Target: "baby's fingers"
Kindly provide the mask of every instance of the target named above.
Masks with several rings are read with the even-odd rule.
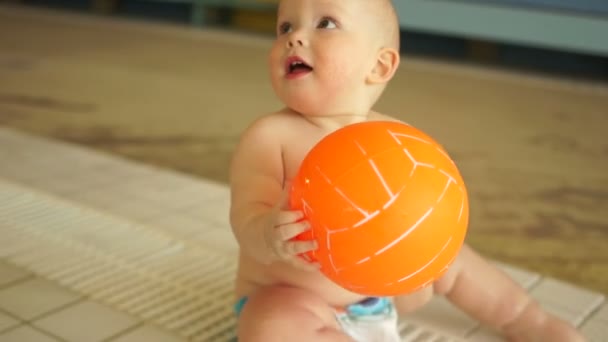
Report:
[[[310,240],[308,241],[290,241],[285,243],[285,250],[288,255],[294,255],[294,256],[318,249],[318,243],[314,240]]]
[[[298,221],[304,217],[304,215],[302,211],[280,211],[276,217],[276,222],[274,223],[278,226],[297,222]]]
[[[294,238],[304,232],[310,230],[310,225],[308,221],[301,221],[299,222],[291,223],[283,225],[276,227],[275,232],[277,240],[286,241],[290,240]]]

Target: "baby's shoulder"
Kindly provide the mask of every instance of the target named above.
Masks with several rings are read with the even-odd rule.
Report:
[[[404,123],[406,123],[401,120],[396,118],[396,117],[382,113],[377,112],[373,112],[370,116],[369,119],[375,121],[388,121]]]
[[[291,113],[284,111],[279,111],[266,114],[260,116],[250,123],[242,133],[241,140],[250,140],[257,141],[269,139],[274,140],[281,137],[285,132],[289,131],[298,124],[298,118]]]
[[[285,110],[280,110],[282,111],[278,111],[262,115],[253,121],[250,127],[259,127],[264,128],[268,127],[271,128],[275,128],[278,126],[292,125],[298,123],[296,122],[301,121],[299,117],[290,112]]]

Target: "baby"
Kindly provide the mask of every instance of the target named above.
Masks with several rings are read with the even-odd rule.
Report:
[[[368,120],[396,120],[371,110],[399,66],[399,29],[397,16],[390,0],[282,0],[279,5],[276,38],[269,55],[270,74],[273,87],[285,108],[260,118],[246,129],[235,152],[231,167],[231,226],[241,249],[236,287],[239,341],[284,342],[361,341],[399,341],[396,323],[397,315],[411,312],[428,302],[433,294],[443,295],[468,314],[516,341],[583,341],[581,335],[569,324],[546,312],[508,277],[465,245],[455,261],[444,275],[433,284],[417,292],[392,298],[371,298],[347,291],[324,277],[316,265],[305,261],[298,255],[317,248],[316,241],[292,241],[294,237],[311,228],[301,212],[290,210],[287,201],[290,184],[307,152],[324,136],[346,125]]]

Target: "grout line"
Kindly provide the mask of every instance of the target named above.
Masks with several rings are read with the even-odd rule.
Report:
[[[51,337],[56,339],[61,342],[69,342],[59,336],[42,329],[32,324],[24,324],[27,326],[34,330],[35,330],[43,334]]]
[[[102,340],[101,342],[110,342],[117,338],[118,338],[144,326],[144,321],[138,321],[138,323],[128,328],[108,337]]]
[[[22,321],[19,321],[17,324],[9,326],[5,329],[0,329],[0,340],[2,340],[2,336],[10,332],[11,331],[21,327],[28,326],[27,324]]]
[[[474,334],[478,332],[483,328],[487,326],[480,323],[477,323],[477,324],[467,331],[465,332],[463,337],[466,339],[470,337]]]
[[[11,318],[18,322],[13,326],[9,326],[3,329],[0,329],[0,335],[1,335],[10,330],[11,330],[16,327],[26,324],[26,322],[20,318],[0,307],[0,313],[1,313],[10,318]]]
[[[33,324],[37,321],[49,317],[71,307],[83,302],[83,297],[78,293],[79,297],[73,301],[54,308],[49,311],[33,317],[29,319],[24,321],[29,324]],[[62,289],[69,290],[72,292],[75,292],[63,286],[61,286]],[[39,278],[48,281],[52,280],[42,277]],[[55,281],[54,284],[59,285]]]
[[[24,276],[23,278],[19,278],[17,279],[4,284],[0,285],[0,291],[2,291],[12,287],[17,286],[22,283],[23,283],[38,277],[34,274],[33,274],[28,270],[21,267],[18,268],[28,272],[28,275]]]
[[[528,288],[526,288],[526,292],[529,293],[536,288],[541,285],[542,281],[546,279],[546,277],[542,275],[538,274],[538,275],[530,284]]]
[[[0,338],[1,336],[6,334],[21,327],[28,326],[29,326],[26,322],[22,321],[20,321],[20,323],[14,326],[9,327],[9,328],[2,331],[0,331]]]
[[[33,325],[27,323],[21,320],[21,324],[18,324],[9,328],[5,330],[0,331],[0,338],[4,335],[5,335],[17,329],[26,327],[36,331],[55,340],[59,342],[69,342],[60,337],[49,332],[41,329]]]
[[[593,318],[594,318],[597,313],[604,308],[605,304],[607,304],[608,302],[606,298],[607,297],[603,297],[603,300],[594,308],[582,319],[581,320],[577,326],[577,328],[581,328],[582,327]]]

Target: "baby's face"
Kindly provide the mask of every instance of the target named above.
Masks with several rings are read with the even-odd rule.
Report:
[[[280,3],[277,21],[277,37],[270,52],[269,61],[272,84],[279,98],[289,107],[299,112],[310,115],[329,115],[333,112],[343,114],[354,109],[348,107],[359,103],[366,76],[375,64],[378,48],[374,33],[375,27],[367,9],[371,0],[284,0]]]

